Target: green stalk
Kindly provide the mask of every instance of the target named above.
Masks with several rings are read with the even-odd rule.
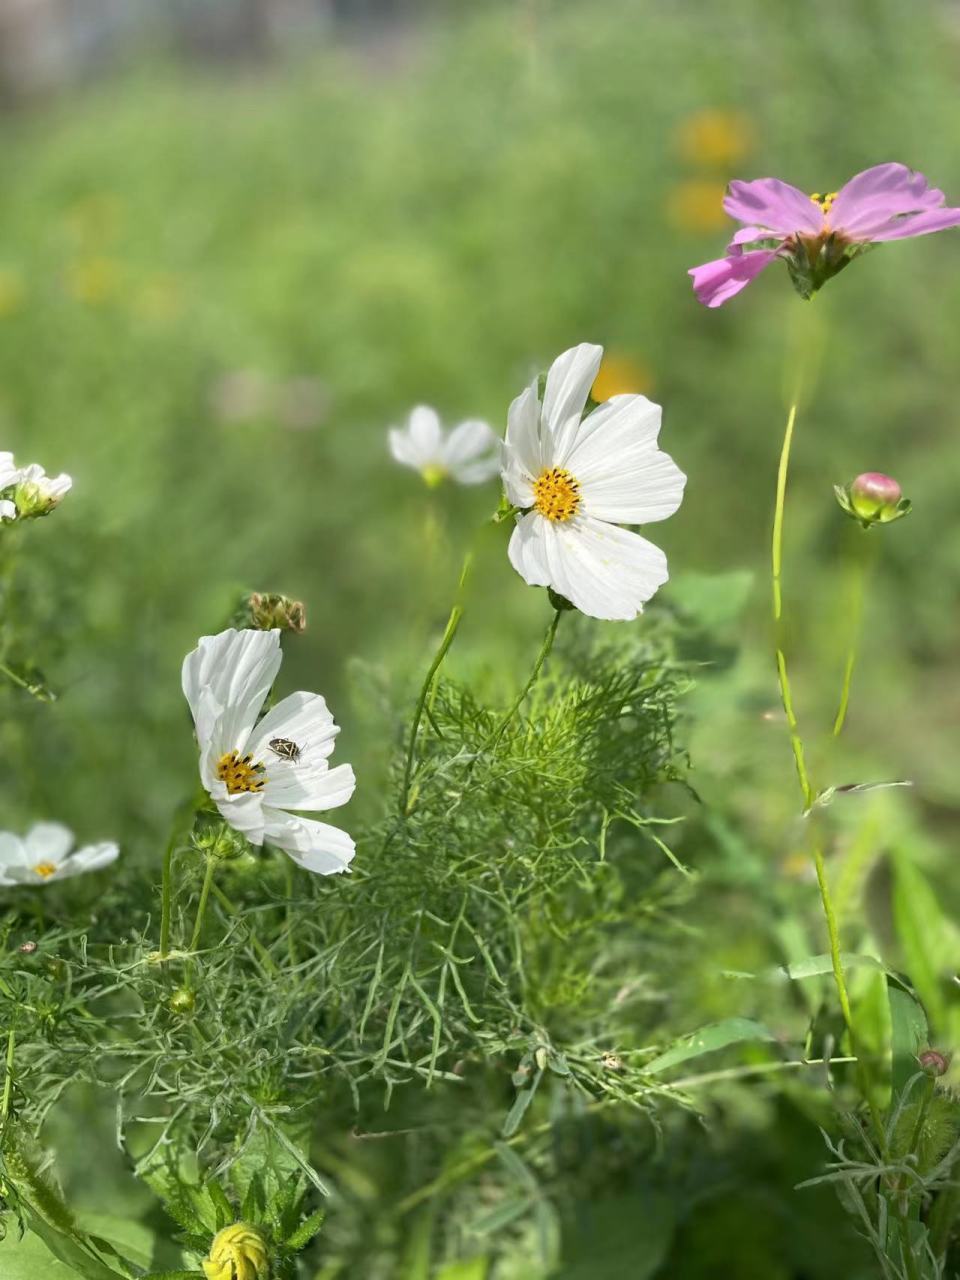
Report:
[[[2,1099],[0,1103],[0,1121],[4,1126],[9,1117],[11,1104],[15,1046],[15,1031],[11,1028],[8,1034],[5,1064],[6,1069]]]
[[[491,738],[487,749],[492,750],[496,748],[505,730],[539,678],[543,666],[552,649],[561,616],[561,610],[556,610],[547,630],[539,651],[531,674],[524,686],[504,716]]]
[[[456,635],[463,613],[462,602],[473,559],[473,551],[469,550],[465,558],[458,583],[457,599],[452,609],[438,649],[428,669],[419,694],[410,731],[403,778],[398,806],[403,817],[408,812],[410,788],[413,774],[417,737],[429,694],[437,673]]]
[[[204,918],[216,868],[216,858],[208,857],[197,913],[189,946],[191,953],[196,950],[201,933]]]

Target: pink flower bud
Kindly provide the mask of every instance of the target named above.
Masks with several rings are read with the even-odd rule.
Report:
[[[888,523],[908,514],[911,506],[909,500],[904,499],[899,483],[891,477],[879,472],[867,472],[859,475],[846,486],[836,486],[835,491],[839,504],[851,516],[859,521],[865,528],[878,523]]]
[[[919,1054],[918,1061],[923,1071],[930,1076],[937,1077],[943,1076],[949,1068],[950,1062],[950,1057],[935,1049],[929,1048]]]

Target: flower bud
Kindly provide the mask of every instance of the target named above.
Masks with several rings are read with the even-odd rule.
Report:
[[[17,508],[13,501],[3,498],[0,502],[0,523],[13,523],[17,518]]]
[[[262,1236],[253,1227],[241,1222],[227,1227],[217,1233],[211,1245],[208,1257],[202,1263],[206,1280],[267,1280],[269,1260],[266,1244]]]
[[[56,477],[48,477],[42,467],[32,463],[20,472],[13,490],[13,502],[20,519],[44,516],[50,513],[59,503],[72,486],[72,478],[64,473]]]
[[[251,592],[241,603],[235,617],[235,624],[255,630],[269,631],[276,628],[301,634],[306,628],[305,609],[303,603],[276,593]]]
[[[919,1065],[928,1076],[935,1077],[940,1077],[947,1073],[950,1063],[950,1057],[935,1049],[929,1048],[921,1052],[918,1057]]]
[[[180,987],[171,993],[166,1004],[170,1011],[178,1014],[187,1015],[193,1012],[196,1002],[195,992],[187,987]]]
[[[834,486],[837,500],[843,510],[867,529],[876,523],[889,523],[909,513],[912,503],[903,497],[901,488],[896,480],[882,473],[868,472],[861,474],[845,486]]]

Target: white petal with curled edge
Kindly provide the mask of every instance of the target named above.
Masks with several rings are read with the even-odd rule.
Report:
[[[216,635],[201,637],[197,647],[184,660],[182,671],[182,687],[193,716],[201,749],[209,739],[216,721],[220,720],[223,740],[236,749],[242,749],[278,672],[281,662],[279,630],[264,631],[228,629]]]
[[[288,814],[278,810],[266,809],[267,822],[265,838],[288,854],[297,864],[315,874],[328,875],[345,871],[355,855],[355,843],[348,834],[337,827],[311,819]]]
[[[546,558],[544,526],[550,522],[537,512],[530,512],[518,519],[508,546],[508,554],[511,564],[524,580],[531,586],[547,586],[552,584]]]
[[[603,353],[602,346],[583,343],[561,354],[553,363],[547,375],[543,402],[542,419],[551,434],[553,442],[553,459],[544,465],[561,465],[577,432],[587,399],[598,374]]]
[[[579,514],[567,522],[544,522],[546,559],[552,587],[587,615],[604,620],[633,620],[668,577],[666,557],[660,549],[637,534],[613,525]]]

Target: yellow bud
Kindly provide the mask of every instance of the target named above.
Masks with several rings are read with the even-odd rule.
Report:
[[[211,1245],[209,1255],[202,1264],[206,1280],[265,1280],[268,1275],[269,1261],[265,1240],[254,1228],[244,1223],[236,1223],[218,1232]]]

